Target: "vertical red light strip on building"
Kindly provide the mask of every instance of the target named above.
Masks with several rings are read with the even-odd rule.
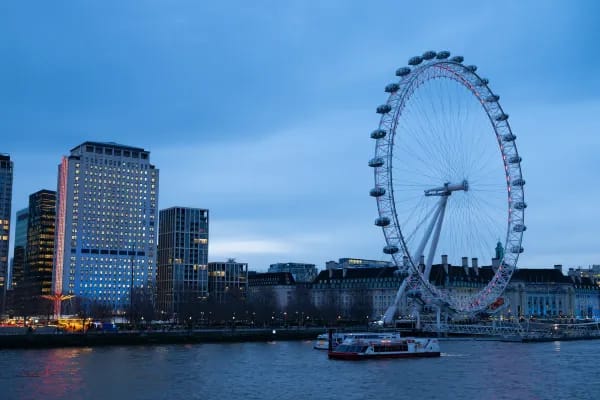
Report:
[[[63,157],[59,170],[59,178],[58,187],[59,191],[58,196],[57,223],[57,241],[54,284],[54,294],[60,296],[62,293],[64,258],[65,227],[67,196],[68,164],[68,157]]]

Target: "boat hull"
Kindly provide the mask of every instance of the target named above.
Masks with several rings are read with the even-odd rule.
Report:
[[[425,358],[440,357],[442,353],[438,352],[406,352],[390,353],[361,353],[341,352],[337,352],[333,351],[328,353],[328,357],[331,359],[346,360],[355,360],[378,359],[405,358]]]

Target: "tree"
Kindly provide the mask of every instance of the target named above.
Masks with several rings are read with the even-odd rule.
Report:
[[[112,307],[105,303],[96,300],[92,300],[89,306],[89,313],[90,317],[94,319],[103,320],[112,317],[113,313]]]
[[[340,298],[340,291],[328,288],[325,294],[325,300],[322,305],[318,307],[319,316],[322,321],[327,324],[333,324],[337,322],[342,313]]]
[[[153,292],[148,288],[138,288],[133,288],[132,292],[130,316],[130,322],[137,324],[142,320],[149,321],[154,320],[154,309]]]
[[[290,312],[295,314],[296,323],[299,325],[304,325],[305,317],[313,318],[319,314],[319,310],[315,306],[312,301],[310,289],[306,285],[298,284],[294,288],[294,293],[290,302],[287,307]]]
[[[268,286],[254,288],[247,302],[249,312],[252,313],[252,320],[255,325],[267,325],[272,323],[275,315],[278,311],[275,291],[272,287]]]
[[[370,291],[365,286],[352,290],[351,295],[351,303],[348,315],[350,319],[359,323],[363,322],[368,323],[369,316],[371,315],[373,310],[373,306],[372,295]]]

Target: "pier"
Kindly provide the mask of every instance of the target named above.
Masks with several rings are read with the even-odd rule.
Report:
[[[422,324],[422,331],[436,334],[440,336],[476,336],[493,338],[504,341],[521,342],[539,342],[543,341],[600,339],[600,322],[564,323],[540,322],[533,322],[529,321],[521,322],[510,322],[494,321],[490,323],[470,324],[460,324],[427,322]]]

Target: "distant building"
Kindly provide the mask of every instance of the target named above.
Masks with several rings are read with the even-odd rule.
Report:
[[[497,311],[497,315],[506,318],[544,318],[567,317],[587,318],[600,317],[600,287],[594,285],[591,279],[564,275],[559,264],[552,268],[520,268],[515,270],[502,296],[502,308]],[[474,295],[484,289],[494,276],[497,266],[497,258],[494,258],[491,266],[479,266],[475,258],[470,266],[463,257],[463,265],[439,264],[432,266],[430,281],[437,286],[453,292],[453,296],[464,299]]]
[[[160,210],[158,257],[158,275],[157,279],[158,299],[157,310],[168,315],[181,312],[181,308],[184,304],[207,298],[208,294],[208,251],[209,229],[209,211],[205,209],[177,207]]]
[[[150,162],[150,153],[142,148],[126,146],[114,143],[85,142],[71,149],[70,156],[64,157],[59,167],[56,236],[56,249],[54,258],[53,287],[55,294],[71,294],[83,301],[99,302],[109,306],[116,312],[126,312],[130,307],[133,292],[153,292],[155,288],[156,264],[159,171]]]
[[[496,313],[506,318],[551,318],[558,317],[581,318],[600,318],[600,286],[596,285],[590,277],[574,273],[569,276],[563,275],[560,264],[554,268],[538,269],[521,268],[516,270],[501,297],[503,301]],[[395,273],[396,267],[370,268],[356,268],[330,268],[319,273],[312,286],[313,303],[320,309],[338,312],[340,317],[360,318],[361,312],[373,319],[381,316],[393,300],[403,278]],[[466,299],[485,289],[499,266],[498,258],[492,259],[492,265],[479,266],[476,258],[470,264],[465,256],[461,265],[452,265],[447,263],[447,258],[443,256],[441,264],[433,264],[429,278],[431,283],[444,290],[451,291],[454,298]],[[400,311],[406,304],[400,304]],[[487,312],[495,312],[492,308]]]
[[[9,285],[8,276],[9,239],[10,235],[11,205],[12,201],[13,173],[13,163],[8,155],[4,154],[0,154],[0,313],[4,310],[7,286]]]
[[[54,246],[56,211],[56,192],[49,190],[41,190],[30,195],[29,200],[27,234],[25,264],[25,281],[33,296],[48,295],[52,295],[52,278]]]
[[[248,263],[238,263],[232,258],[225,262],[208,262],[208,288],[210,298],[219,303],[223,303],[227,301],[228,296],[241,297],[246,297],[248,280]]]
[[[345,268],[373,268],[392,267],[393,263],[388,261],[372,260],[352,258],[341,258],[337,261],[339,262],[331,261],[326,262],[326,269]]]
[[[568,275],[572,277],[587,278],[591,279],[595,284],[600,286],[600,265],[593,265],[586,268],[581,267],[575,268],[569,268]]]
[[[312,303],[323,312],[336,313],[343,318],[350,318],[358,321],[379,319],[384,313],[393,300],[403,280],[402,276],[396,273],[397,267],[386,267],[360,268],[330,268],[319,273],[312,286]]]
[[[24,272],[26,260],[27,233],[29,217],[29,208],[20,209],[16,214],[15,237],[14,243],[13,258],[11,280],[11,285],[13,289],[22,286],[24,282]]]
[[[288,272],[292,274],[295,281],[298,282],[312,282],[316,278],[318,270],[314,264],[298,263],[289,262],[287,263],[281,263],[271,264],[269,268],[268,272],[273,273]]]
[[[268,272],[266,273],[256,273],[248,275],[248,298],[255,300],[258,304],[263,303],[271,303],[278,311],[282,311],[286,310],[287,306],[294,301],[294,297],[296,290],[296,282],[291,272]]]
[[[496,266],[496,261],[493,261],[493,266],[480,266],[477,258],[472,258],[470,265],[467,257],[462,257],[462,265],[452,265],[447,262],[447,256],[442,255],[442,263],[432,265],[429,280],[432,284],[440,288],[451,292],[453,297],[460,301],[469,298],[485,288],[495,274]],[[424,261],[422,257],[420,265],[424,269]]]

